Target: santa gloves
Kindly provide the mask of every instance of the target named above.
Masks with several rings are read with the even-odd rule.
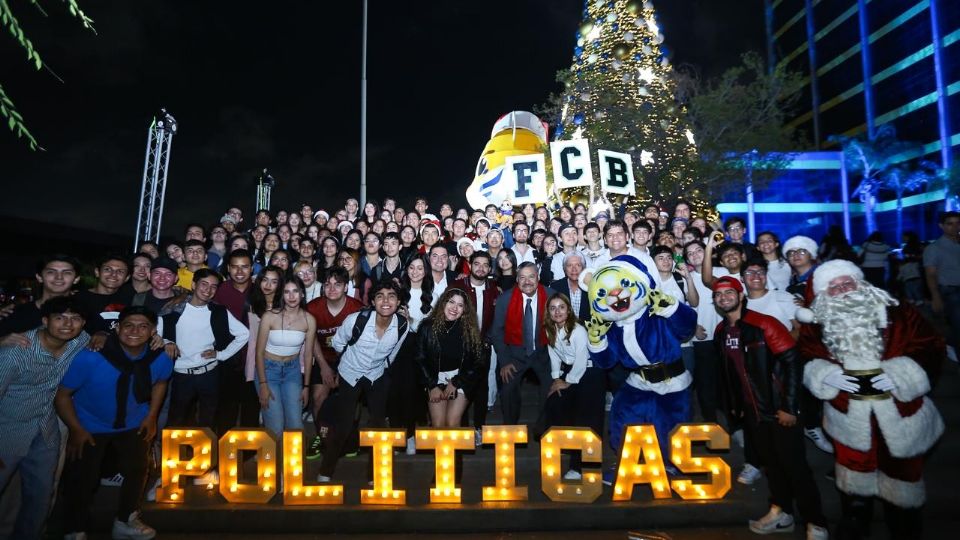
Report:
[[[830,372],[823,380],[823,384],[828,385],[843,391],[850,393],[857,393],[860,389],[857,378],[850,375],[845,374],[842,369],[842,368],[838,367]]]
[[[874,389],[883,392],[890,392],[896,389],[896,385],[892,379],[885,373],[881,373],[871,378],[871,383]]]

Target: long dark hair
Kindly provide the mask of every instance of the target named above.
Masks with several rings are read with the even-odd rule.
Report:
[[[578,321],[577,317],[573,310],[571,302],[565,294],[557,292],[551,295],[545,304],[546,308],[543,317],[543,325],[547,338],[548,344],[555,347],[558,334],[558,325],[551,319],[549,305],[555,300],[561,300],[566,307],[567,311],[567,319],[564,325],[566,332],[566,341],[568,345]]]
[[[434,287],[434,283],[429,264],[423,255],[419,255],[412,258],[409,263],[405,266],[401,279],[401,286],[404,292],[401,300],[403,304],[407,304],[411,296],[411,283],[408,274],[409,268],[412,263],[416,261],[420,261],[424,268],[424,277],[421,286],[421,311],[425,315],[430,312]]]
[[[464,305],[464,310],[459,320],[462,325],[462,332],[464,340],[464,347],[478,354],[482,348],[483,342],[480,335],[476,309],[471,295],[457,287],[448,287],[438,300],[437,305],[424,320],[422,326],[432,332],[432,337],[436,342],[440,341],[442,334],[446,333],[457,321],[446,321],[443,307],[454,295],[462,298]]]
[[[266,266],[260,273],[254,281],[249,300],[251,311],[261,318],[267,310],[276,310],[282,308],[282,289],[286,282],[285,273],[279,267],[273,266]],[[261,289],[261,283],[269,271],[275,273],[278,278],[278,288],[270,305],[267,305],[267,300]]]
[[[284,280],[282,285],[274,296],[274,305],[279,304],[279,307],[274,307],[270,310],[278,313],[282,311],[285,306],[282,299],[284,289],[286,285],[292,283],[296,285],[300,293],[300,300],[298,306],[300,310],[305,310],[307,304],[305,286],[302,280],[298,276],[294,275]]]

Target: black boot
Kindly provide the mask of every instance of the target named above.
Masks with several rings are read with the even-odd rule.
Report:
[[[921,508],[903,508],[886,501],[884,501],[884,515],[887,528],[891,539],[894,540],[901,540],[905,539],[914,540],[918,540],[922,538],[922,516]]]
[[[841,493],[842,517],[837,532],[837,538],[843,540],[859,540],[870,537],[870,530],[873,513],[873,498],[852,495]]]

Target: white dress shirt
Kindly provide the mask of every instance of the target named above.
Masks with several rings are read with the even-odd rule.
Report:
[[[517,261],[518,266],[524,262],[528,262],[535,263],[535,249],[527,243],[527,249],[525,253],[521,253],[517,248],[517,243],[509,249],[515,254]]]
[[[587,348],[588,336],[586,329],[580,323],[576,324],[568,342],[568,337],[565,328],[558,328],[556,337],[555,345],[549,346],[548,350],[551,363],[551,375],[554,380],[561,377],[563,364],[572,366],[564,379],[567,383],[576,384],[580,381],[587,368],[592,367],[592,363],[589,359],[589,353]]]
[[[376,336],[376,313],[371,315],[358,340],[353,345],[348,347],[359,312],[348,315],[332,339],[332,347],[341,354],[338,366],[338,372],[343,379],[352,386],[356,385],[360,378],[364,377],[373,382],[382,376],[388,364],[394,360],[406,335],[399,335],[397,316],[391,317],[391,323],[381,337]]]

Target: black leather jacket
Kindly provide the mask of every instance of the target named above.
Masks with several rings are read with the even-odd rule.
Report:
[[[772,317],[746,309],[743,316],[736,324],[740,331],[740,348],[743,352],[745,371],[754,403],[745,400],[740,377],[737,372],[735,362],[726,355],[725,347],[728,323],[724,320],[716,329],[714,341],[722,360],[721,385],[726,410],[738,418],[750,407],[754,407],[753,413],[759,420],[776,420],[776,411],[781,410],[793,415],[799,415],[799,393],[802,382],[802,366],[795,340],[781,323]]]
[[[420,380],[422,384],[427,390],[442,386],[438,384],[440,345],[434,336],[433,328],[425,322],[417,331],[417,351],[415,359],[419,368]],[[457,340],[462,346],[462,351],[458,374],[451,379],[452,384],[469,395],[477,382],[480,375],[480,366],[484,365],[481,360],[480,351],[476,351],[468,347],[462,336]],[[461,324],[456,328],[462,328]]]

